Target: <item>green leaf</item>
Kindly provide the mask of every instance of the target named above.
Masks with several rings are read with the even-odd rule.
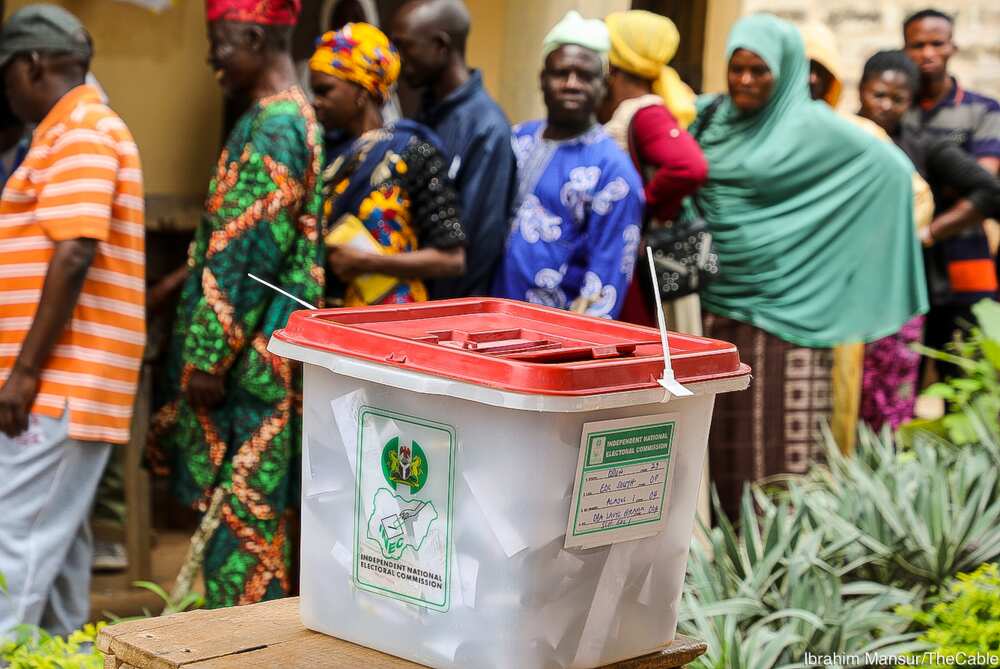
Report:
[[[972,306],[972,311],[977,321],[979,327],[985,337],[996,342],[1000,342],[1000,304],[992,300],[985,299]]]
[[[973,378],[955,378],[949,382],[951,386],[960,390],[968,392],[975,392],[981,390],[983,387],[983,382]]]
[[[942,424],[947,431],[949,439],[954,443],[960,445],[973,444],[976,440],[976,434],[975,429],[969,417],[964,414],[948,414],[942,420]]]
[[[985,357],[993,366],[995,370],[1000,370],[1000,342],[992,339],[986,339],[981,342],[980,346]]]
[[[5,575],[0,571],[0,593],[3,593],[4,595],[8,594],[8,587]]]
[[[935,397],[947,400],[952,400],[955,398],[956,394],[955,388],[946,383],[939,382],[931,385],[924,390],[922,395],[929,397]]]

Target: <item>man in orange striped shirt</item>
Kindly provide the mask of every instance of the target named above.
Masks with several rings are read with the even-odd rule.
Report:
[[[127,443],[145,336],[144,306],[145,268],[142,177],[137,148],[124,122],[102,102],[99,91],[84,83],[92,52],[91,39],[76,17],[53,5],[29,5],[11,17],[0,32],[0,67],[12,109],[24,122],[37,124],[27,156],[6,184],[0,202],[0,571],[5,574],[11,595],[0,599],[0,637],[15,624],[40,624],[52,633],[66,634],[87,620],[92,546],[87,517],[112,444]]]

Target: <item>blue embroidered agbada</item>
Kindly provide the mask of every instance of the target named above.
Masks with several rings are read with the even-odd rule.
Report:
[[[517,162],[518,188],[515,213],[501,265],[494,283],[494,295],[565,309],[576,308],[590,315],[616,319],[620,311],[635,267],[641,231],[641,222],[644,202],[641,180],[630,160],[599,125],[570,140],[543,140],[544,121],[534,121],[515,126],[512,141]]]

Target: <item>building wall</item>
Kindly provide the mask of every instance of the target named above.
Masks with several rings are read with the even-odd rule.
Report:
[[[509,0],[505,3],[495,0],[480,0],[485,3],[505,4],[505,21],[496,25],[495,32],[502,33],[503,46],[500,67],[498,100],[513,123],[520,122],[545,115],[539,84],[538,76],[542,66],[542,40],[552,26],[560,20],[567,11],[575,9],[588,18],[602,18],[609,13],[630,8],[629,0],[521,0]]]
[[[733,24],[741,15],[743,11],[743,0],[708,0],[708,6],[706,14],[706,20],[703,63],[704,92],[709,93],[720,93],[725,91],[726,85],[726,72],[725,45],[728,38],[728,34]]]
[[[824,22],[836,35],[845,73],[844,92],[840,105],[843,110],[854,111],[858,108],[857,84],[865,60],[877,50],[902,47],[901,25],[904,19],[915,11],[930,7],[952,14],[956,18],[955,39],[960,49],[951,62],[951,69],[965,87],[1000,98],[1000,14],[1000,4],[993,0],[869,0],[861,4],[855,0],[743,0],[742,14],[768,10],[799,25],[811,22]]]
[[[96,47],[92,70],[109,96],[111,105],[123,118],[135,136],[142,157],[147,193],[155,200],[182,200],[197,203],[203,198],[218,150],[221,107],[219,90],[205,61],[208,49],[202,1],[178,0],[161,15],[123,2],[76,0],[55,0],[79,17],[91,32]],[[8,15],[26,4],[29,0],[15,0],[7,2]],[[155,204],[150,217],[151,227],[158,224]]]
[[[499,98],[504,60],[504,42],[505,36],[502,27],[506,25],[507,15],[507,6],[505,2],[494,0],[466,0],[471,16],[471,30],[467,47],[467,61],[471,67],[480,69],[483,75],[486,88],[494,98]]]

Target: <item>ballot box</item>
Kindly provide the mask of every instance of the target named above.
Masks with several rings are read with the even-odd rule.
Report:
[[[665,362],[658,330],[508,300],[469,298],[413,304],[296,312],[268,344],[272,352],[304,363],[301,589],[301,618],[305,627],[432,667],[495,669],[590,668],[653,652],[674,638],[715,394],[746,389],[750,373],[732,344],[683,334],[669,335],[671,368],[691,396],[675,396],[659,383]]]

